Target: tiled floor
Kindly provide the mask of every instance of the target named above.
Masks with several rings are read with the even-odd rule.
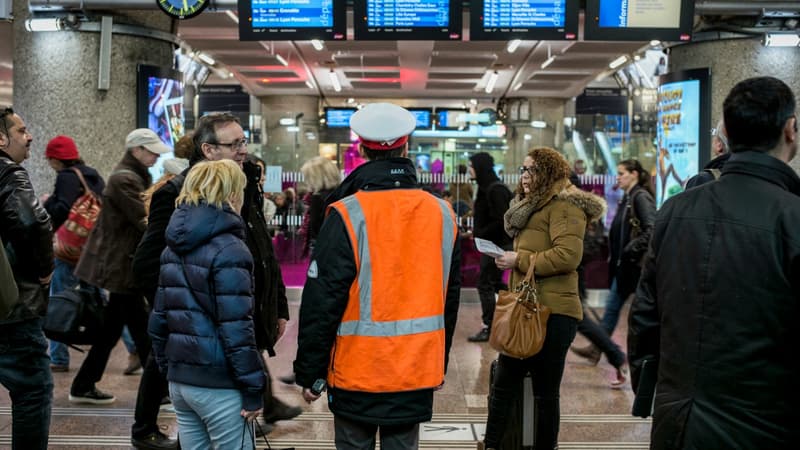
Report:
[[[628,384],[621,391],[608,388],[612,368],[603,358],[596,368],[570,353],[561,390],[561,415],[560,449],[646,449],[651,422],[629,416],[633,395]],[[484,428],[486,413],[486,397],[489,391],[488,366],[497,354],[486,344],[470,343],[465,339],[479,328],[480,307],[474,290],[464,290],[449,371],[444,389],[435,395],[433,422],[421,426],[421,449],[473,449]],[[70,382],[84,356],[72,350],[71,372],[54,374],[55,387],[52,423],[50,433],[50,447],[58,449],[112,448],[130,448],[129,434],[139,377],[121,375],[127,361],[124,347],[120,344],[115,350],[99,388],[117,395],[117,402],[107,407],[71,405],[67,399]],[[298,389],[275,380],[274,388],[278,396],[290,403],[302,405],[306,412],[293,421],[279,423],[269,436],[272,449],[291,447],[298,449],[333,449],[333,423],[323,399],[310,405],[304,403]],[[269,366],[274,375],[289,374],[295,353],[297,328],[296,322],[290,322],[286,335],[277,346],[278,357],[270,359]],[[10,448],[11,417],[8,393],[0,388],[0,448]],[[165,406],[159,419],[165,431],[173,436],[177,433],[174,414]],[[292,289],[291,314],[296,318],[299,292]],[[617,342],[624,343],[624,320],[620,320],[620,329],[614,337]],[[587,342],[578,335],[574,344],[583,346]],[[267,448],[262,440],[258,448]]]

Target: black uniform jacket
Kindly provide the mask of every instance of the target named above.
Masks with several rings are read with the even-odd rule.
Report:
[[[658,361],[658,369],[651,449],[794,449],[800,441],[800,426],[798,421],[800,365],[800,337],[796,327],[800,303],[800,179],[788,165],[764,153],[746,152],[733,154],[723,168],[721,179],[680,194],[667,201],[657,215],[654,232],[629,320],[628,347],[635,391],[638,385],[641,365],[646,358]]]
[[[315,379],[326,379],[332,349],[338,328],[347,305],[350,287],[358,275],[352,249],[343,220],[335,210],[331,210],[324,222],[312,254],[312,261],[317,261],[319,269],[317,278],[307,278],[303,292],[300,315],[297,358],[294,363],[297,385],[311,387]],[[430,420],[432,415],[433,389],[394,393],[370,393],[328,389],[329,408],[335,413],[356,421],[380,425],[411,424]],[[387,160],[369,162],[356,169],[328,199],[331,203],[360,190],[410,189],[418,187],[414,166],[408,158],[395,158]],[[445,307],[445,369],[457,318],[460,293],[460,243],[457,238],[453,251]]]

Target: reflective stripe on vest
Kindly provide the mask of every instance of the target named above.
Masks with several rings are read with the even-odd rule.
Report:
[[[347,210],[351,225],[356,234],[358,253],[361,257],[358,277],[360,309],[359,321],[349,321],[341,323],[337,333],[342,336],[352,335],[365,336],[398,336],[438,330],[444,328],[444,316],[440,315],[408,320],[384,322],[372,322],[372,266],[370,258],[369,243],[363,210],[356,196],[353,195],[341,200]],[[451,263],[454,240],[455,222],[446,203],[442,199],[437,199],[443,216],[443,236],[441,254],[444,267],[444,273],[442,290],[446,292]]]

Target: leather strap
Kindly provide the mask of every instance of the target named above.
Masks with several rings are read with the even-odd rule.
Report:
[[[528,284],[535,285],[535,278],[534,271],[536,260],[538,256],[538,252],[534,252],[534,253],[530,255],[530,265],[525,277],[523,280],[523,283],[527,282]]]
[[[82,185],[84,190],[84,194],[88,193],[92,193],[80,170],[75,167],[70,168],[73,170],[78,177]]]

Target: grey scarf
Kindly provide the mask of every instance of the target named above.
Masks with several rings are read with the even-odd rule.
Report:
[[[513,198],[509,208],[504,215],[504,228],[506,232],[510,237],[515,238],[526,226],[531,216],[536,210],[540,209],[538,203],[538,198],[527,198],[521,199]]]

